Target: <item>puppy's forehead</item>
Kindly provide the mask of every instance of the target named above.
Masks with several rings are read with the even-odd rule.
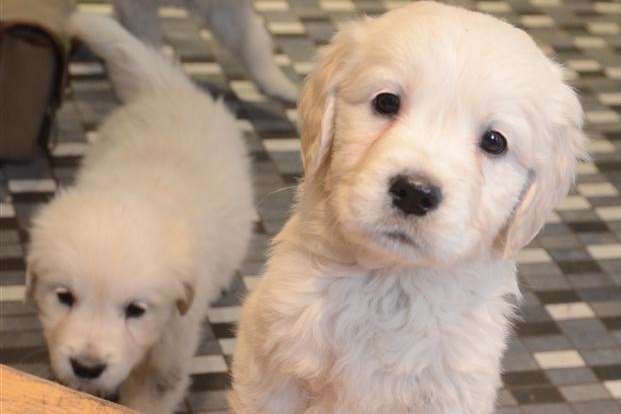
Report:
[[[116,199],[110,200],[88,193],[68,192],[53,201],[38,219],[33,234],[33,245],[31,251],[34,269],[43,282],[88,290],[113,291],[122,296],[155,290],[167,289],[174,280],[174,273],[185,261],[184,238],[175,236],[174,228],[164,223],[159,216],[153,216],[148,208],[128,208]]]
[[[417,2],[390,12],[377,19],[367,21],[361,39],[359,51],[360,62],[372,62],[388,64],[405,71],[411,70],[413,66],[420,71],[427,71],[426,76],[435,74],[450,75],[449,67],[457,75],[459,70],[476,68],[483,71],[520,71],[516,68],[546,65],[546,59],[535,43],[525,32],[489,15],[431,2]]]
[[[422,41],[431,40],[445,41],[450,38],[455,44],[460,41],[469,42],[476,38],[484,37],[487,46],[508,41],[517,42],[523,45],[532,43],[529,36],[523,31],[493,16],[457,7],[449,6],[433,2],[420,1],[389,12],[376,19],[368,20],[370,31],[379,43],[404,41],[409,39]]]

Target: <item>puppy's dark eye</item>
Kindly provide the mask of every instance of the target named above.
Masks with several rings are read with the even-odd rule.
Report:
[[[75,297],[70,291],[63,289],[62,290],[58,290],[56,293],[58,300],[60,303],[69,307],[72,307],[75,301]]]
[[[400,96],[390,93],[379,93],[374,99],[372,103],[374,110],[379,113],[383,115],[394,115],[398,113],[400,108]]]
[[[480,142],[480,147],[486,152],[490,154],[497,155],[504,154],[507,150],[508,145],[506,139],[500,132],[493,130],[487,130],[483,135]]]
[[[139,305],[133,303],[128,305],[127,305],[125,309],[125,314],[126,318],[138,318],[142,316],[145,312],[145,308]]]

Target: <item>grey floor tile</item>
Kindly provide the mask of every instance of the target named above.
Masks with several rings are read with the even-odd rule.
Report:
[[[593,401],[576,403],[572,406],[577,414],[592,414],[596,413],[601,414],[621,414],[621,406],[613,400],[605,400],[601,401]]]

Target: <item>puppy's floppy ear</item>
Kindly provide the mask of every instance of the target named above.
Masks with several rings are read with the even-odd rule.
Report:
[[[176,301],[176,305],[179,312],[182,316],[186,314],[190,308],[193,302],[195,293],[193,284],[189,282],[183,281],[182,286],[183,290],[180,296]]]
[[[351,53],[355,48],[355,37],[359,36],[360,28],[364,23],[351,23],[335,36],[331,44],[320,50],[315,66],[307,79],[301,92],[298,109],[301,134],[301,140],[302,158],[306,179],[310,181],[326,158],[332,143],[335,111],[335,97],[339,84],[342,80]]]
[[[582,130],[583,112],[578,98],[572,89],[563,84],[550,104],[553,108],[553,114],[541,115],[551,119],[539,119],[545,126],[542,130],[538,147],[545,147],[545,153],[532,155],[533,163],[532,168],[529,172],[530,179],[525,188],[520,201],[514,212],[511,220],[504,232],[503,254],[504,258],[511,258],[523,247],[530,243],[543,226],[550,213],[566,195],[574,181],[576,165],[578,160],[589,160],[586,148],[587,139]]]

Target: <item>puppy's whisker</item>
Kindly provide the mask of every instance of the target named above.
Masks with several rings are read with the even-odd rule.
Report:
[[[262,199],[258,201],[257,206],[261,206],[269,197],[282,192],[292,190],[294,190],[298,187],[294,185],[295,186],[286,186],[272,191],[266,194]]]

